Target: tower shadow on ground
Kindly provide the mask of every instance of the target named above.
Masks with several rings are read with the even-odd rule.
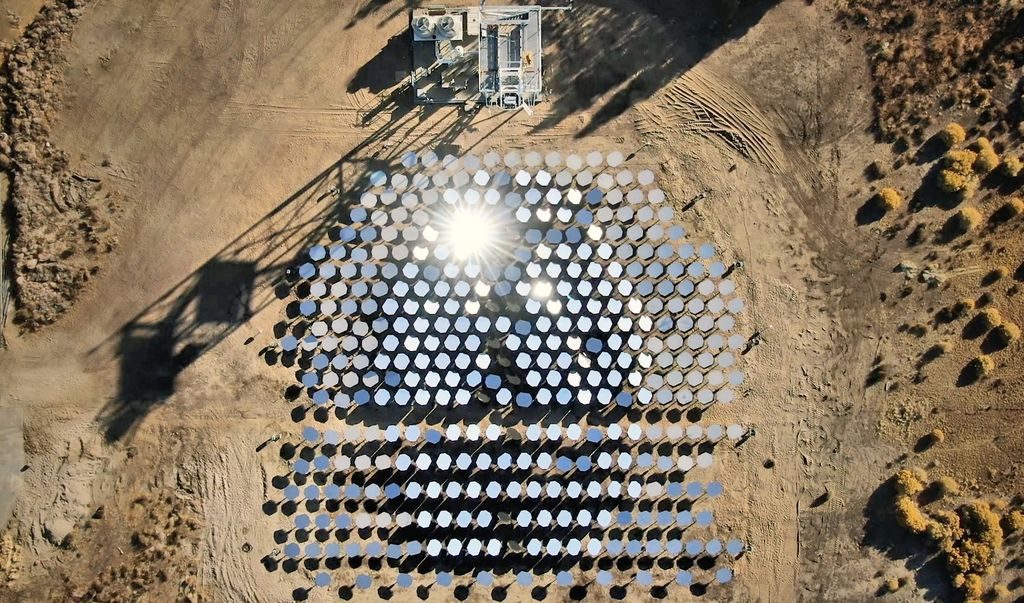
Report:
[[[431,148],[446,149],[473,124],[478,114],[457,108],[418,107],[401,100],[402,95],[384,96],[378,102],[394,105],[388,112],[376,111],[384,117],[362,141],[288,197],[187,276],[174,285],[86,354],[91,358],[114,358],[119,364],[118,391],[96,415],[109,442],[127,438],[146,416],[176,392],[178,376],[210,349],[279,298],[275,289],[284,283],[288,271],[309,247],[328,238],[328,231],[343,222],[352,199],[371,171],[394,166],[405,149]],[[496,119],[495,129],[505,122]]]

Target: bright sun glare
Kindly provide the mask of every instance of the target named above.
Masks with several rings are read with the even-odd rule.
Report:
[[[480,210],[470,207],[462,207],[453,214],[449,226],[449,239],[453,254],[458,258],[463,260],[482,257],[495,243],[496,233],[495,224]]]

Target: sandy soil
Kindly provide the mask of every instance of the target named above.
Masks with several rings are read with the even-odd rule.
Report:
[[[564,32],[547,59],[555,95],[533,115],[413,109],[392,76],[406,68],[407,50],[388,41],[405,28],[408,2],[146,2],[107,0],[86,7],[65,54],[63,97],[52,128],[52,144],[70,157],[70,164],[124,201],[115,225],[118,242],[62,319],[35,334],[6,330],[9,349],[0,352],[0,405],[24,409],[28,470],[8,533],[0,544],[1,600],[152,600],[281,601],[309,582],[308,576],[268,572],[259,559],[273,548],[274,521],[262,513],[268,479],[284,466],[272,447],[255,451],[272,434],[298,438],[283,395],[291,377],[258,357],[284,312],[273,287],[305,242],[316,239],[328,210],[316,199],[369,164],[393,162],[405,148],[445,147],[478,151],[534,147],[638,150],[636,162],[656,168],[678,208],[705,190],[712,191],[681,216],[695,238],[714,241],[727,257],[746,263],[737,279],[751,310],[742,329],[764,332],[764,342],[746,359],[749,388],[742,403],[707,415],[713,420],[739,419],[757,426],[757,436],[726,456],[724,477],[734,488],[719,516],[725,528],[755,545],[737,565],[737,583],[702,598],[726,601],[862,601],[872,599],[885,576],[911,577],[911,562],[865,540],[865,512],[877,487],[902,463],[937,461],[952,471],[969,471],[979,495],[1019,487],[1020,430],[983,435],[1021,412],[1015,367],[1006,367],[1005,389],[955,388],[951,381],[970,353],[959,351],[924,370],[929,378],[915,385],[911,365],[928,344],[898,330],[901,322],[917,323],[974,284],[956,279],[951,292],[918,287],[897,303],[905,277],[892,269],[906,254],[902,240],[886,235],[887,222],[859,228],[856,210],[872,194],[862,172],[872,160],[895,161],[891,148],[873,142],[869,70],[855,34],[838,27],[831,3],[786,1],[735,15],[736,35],[718,19],[680,24],[675,16],[625,0],[604,0],[559,20],[550,31]],[[596,65],[626,51],[641,79],[586,80],[568,50],[593,52]],[[571,26],[625,11],[638,23],[608,56],[602,42]],[[250,314],[203,318],[204,303],[230,308],[242,294],[231,266],[255,266]],[[893,600],[924,600],[951,596],[935,575],[921,571]],[[938,424],[951,434],[946,447],[909,459],[916,439]],[[865,383],[879,355],[897,368],[882,385]],[[909,186],[923,179],[928,166],[913,166],[890,177]],[[673,44],[678,27],[693,28],[692,44]],[[981,260],[955,253],[953,271]],[[934,208],[908,219],[942,223]],[[648,59],[650,47],[669,48],[665,60]],[[1019,263],[1019,247],[1006,246],[1007,264]],[[337,600],[336,592],[314,592],[310,600]],[[528,600],[530,593],[512,588],[509,600]],[[473,590],[471,600],[489,600],[488,592]],[[1007,314],[1024,320],[1008,297]],[[412,590],[394,599],[415,600]]]
[[[17,39],[36,15],[40,7],[44,4],[44,0],[10,0],[4,4],[4,14],[0,22],[0,43],[10,43]]]

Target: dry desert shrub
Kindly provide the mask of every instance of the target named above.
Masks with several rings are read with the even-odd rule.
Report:
[[[1024,161],[1018,156],[1008,155],[1003,158],[1002,164],[1000,166],[1000,173],[1004,176],[1010,178],[1016,178],[1024,168]]]
[[[940,547],[945,554],[948,567],[954,574],[953,584],[969,599],[980,597],[983,589],[981,576],[990,573],[994,570],[994,561],[1003,544],[1003,533],[999,523],[999,516],[991,508],[989,504],[983,501],[976,501],[960,507],[958,511],[959,527],[949,531],[948,535],[941,540]]]
[[[883,590],[888,593],[892,593],[896,592],[900,589],[902,585],[900,581],[896,578],[888,578],[883,585]]]
[[[921,356],[921,365],[931,362],[947,354],[953,347],[952,342],[945,340],[943,340],[929,347]],[[944,308],[943,312],[948,314],[949,310]],[[928,446],[934,445],[929,441]]]
[[[984,586],[981,577],[976,574],[964,574],[960,580],[954,582],[963,592],[966,599],[965,603],[972,603],[980,598],[984,590]]]
[[[961,144],[966,140],[967,134],[964,128],[959,123],[953,122],[948,125],[937,134],[939,138],[947,148],[951,148]]]
[[[996,169],[1000,164],[1000,159],[989,139],[982,137],[977,140],[972,146],[977,155],[973,168],[976,173],[984,175],[989,173]]]
[[[1024,213],[1024,200],[1015,197],[1008,200],[995,212],[994,217],[1000,221],[1008,221]]]
[[[951,315],[957,318],[965,317],[968,312],[975,310],[975,302],[973,299],[965,298],[955,303],[951,308]]]
[[[928,536],[939,545],[940,549],[946,550],[946,543],[952,543],[963,537],[963,531],[960,525],[960,518],[958,514],[952,511],[942,510],[931,512],[932,519],[926,531]]]
[[[947,152],[943,157],[943,168],[965,174],[972,174],[975,163],[978,157],[976,152],[972,150],[967,149],[963,150],[952,150]]]
[[[1012,594],[1005,584],[994,584],[990,592],[989,599],[990,600],[996,603],[1007,603],[1012,600]]]
[[[978,154],[970,150],[953,150],[946,153],[943,158],[943,167],[938,174],[938,186],[945,192],[958,195],[961,200],[966,200],[973,196],[979,186],[979,179],[975,173],[974,166],[978,158]]]
[[[908,496],[900,496],[896,498],[895,507],[896,518],[900,525],[916,534],[924,533],[928,528],[929,524],[928,520],[921,511],[918,505],[913,499]]]
[[[979,328],[986,332],[991,329],[999,325],[1004,321],[998,309],[994,308],[985,308],[975,316],[975,321]]]
[[[971,199],[976,194],[979,184],[977,177],[972,174],[964,174],[943,168],[939,173],[939,187],[944,191],[951,194],[955,194],[960,201],[965,201]]]
[[[985,276],[983,280],[983,284],[991,284],[999,281],[1009,275],[1009,270],[1004,266],[999,266],[989,271]]]
[[[1019,128],[1017,114],[992,93],[1001,86],[1008,90],[1016,88],[1021,65],[1020,2],[1015,0],[928,3],[886,0],[848,0],[837,5],[837,16],[841,25],[865,31],[867,35],[868,60],[871,69],[876,124],[884,140],[894,141],[903,136],[914,137],[931,123],[938,107],[977,107],[979,123],[995,122],[999,128]]]
[[[960,510],[961,524],[967,536],[989,546],[995,551],[999,551],[1003,543],[1003,531],[1000,524],[1000,517],[993,509],[990,503],[981,500],[977,500],[963,506]]]
[[[989,356],[983,354],[971,360],[966,368],[966,377],[973,382],[991,375],[995,367],[994,362]]]
[[[1020,338],[1021,332],[1020,328],[1015,324],[1011,322],[1006,322],[996,326],[992,331],[990,335],[992,344],[1001,349],[1006,347],[1015,342]]]
[[[945,438],[945,434],[943,430],[938,428],[934,428],[928,435],[930,441],[932,445],[936,445],[944,442]]]
[[[956,480],[948,476],[944,476],[933,482],[937,493],[944,497],[949,496],[955,496],[960,494],[961,490],[960,486]]]
[[[880,190],[875,199],[876,205],[883,211],[888,212],[897,209],[902,205],[903,199],[901,194],[893,188],[886,187]]]
[[[924,484],[927,480],[927,476],[925,473],[923,480],[921,475],[910,469],[900,469],[894,476],[894,486],[898,495],[902,496],[911,497],[915,496],[924,490]]]
[[[983,220],[980,211],[976,208],[972,206],[961,208],[951,219],[951,226],[954,232],[960,235],[966,234],[973,230]]]
[[[916,337],[924,337],[928,332],[928,325],[921,323],[911,325],[907,327],[907,332]]]
[[[1006,533],[1019,533],[1024,532],[1024,511],[1014,509],[1005,514],[1002,521],[1002,525]]]
[[[947,511],[937,511],[932,513],[932,518],[926,530],[927,536],[932,539],[944,556],[947,566],[951,573],[953,586],[962,590],[968,600],[980,594],[980,575],[991,570],[994,550],[991,546],[977,539],[974,533],[964,527],[963,508],[959,512]]]

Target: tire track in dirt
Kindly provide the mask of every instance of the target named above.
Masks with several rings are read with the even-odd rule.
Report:
[[[677,79],[647,102],[638,107],[638,129],[646,136],[663,136],[666,129],[676,133],[697,135],[709,139],[718,139],[746,158],[764,166],[774,173],[782,173],[783,162],[780,144],[769,121],[745,94],[704,70],[694,68]]]
[[[201,582],[208,592],[216,592],[235,601],[266,601],[268,595],[257,583],[256,570],[258,566],[251,556],[234,553],[247,539],[249,513],[240,510],[257,508],[264,495],[262,486],[265,480],[257,457],[249,453],[250,447],[238,441],[214,451],[193,457],[193,467],[187,467],[186,471],[197,477],[198,493],[208,530],[205,541],[201,544]]]
[[[232,101],[218,117],[220,123],[227,126],[290,135],[312,135],[316,134],[339,135],[354,135],[361,132],[356,124],[357,108],[348,106],[301,106],[282,103],[269,102],[247,103]]]
[[[343,105],[318,107],[294,105],[277,102],[261,102],[253,103],[233,101],[227,107],[226,113],[245,117],[254,116],[276,116],[280,114],[291,114],[303,117],[320,117],[343,116],[354,114],[358,109],[357,107]]]

